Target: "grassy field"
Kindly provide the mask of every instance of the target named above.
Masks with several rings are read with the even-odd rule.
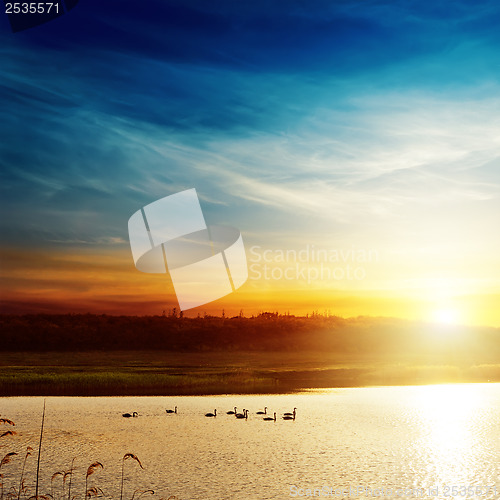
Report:
[[[0,315],[0,395],[161,395],[251,393],[283,393],[313,388],[465,382],[500,382],[500,329],[459,325],[443,325],[389,318],[324,316],[317,314],[303,317],[264,313],[254,317],[210,317],[189,318],[174,316],[117,316],[84,314],[48,315]]]
[[[473,365],[467,364],[442,364],[437,360],[420,364],[409,358],[398,363],[371,362],[367,355],[341,355],[309,351],[300,353],[266,352],[235,352],[179,353],[152,351],[122,351],[108,352],[93,351],[89,352],[48,352],[44,353],[14,352],[3,353],[0,362],[0,396],[27,395],[184,395],[238,393],[285,393],[311,388],[344,387],[462,382],[500,382],[500,365],[492,364]]]

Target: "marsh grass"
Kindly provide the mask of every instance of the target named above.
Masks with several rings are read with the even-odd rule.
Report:
[[[17,489],[13,484],[5,494],[6,486],[2,468],[12,463],[18,453],[11,451],[6,453],[0,461],[0,500],[21,500],[65,500],[87,500],[92,498],[104,497],[105,493],[97,484],[89,485],[89,477],[104,467],[101,462],[95,461],[88,466],[85,476],[85,488],[83,496],[71,496],[71,489],[72,480],[74,473],[74,462],[76,457],[72,460],[71,467],[66,471],[57,471],[52,474],[50,481],[50,493],[39,493],[39,480],[44,424],[45,420],[45,400],[44,405],[40,433],[34,494],[30,495],[29,489],[25,484],[25,474],[26,462],[34,450],[28,446],[24,457],[19,480]],[[120,500],[123,500],[124,486],[124,462],[130,459],[138,463],[141,469],[145,469],[139,459],[134,453],[126,453],[122,459],[122,470],[120,490]],[[131,496],[131,500],[139,499],[144,495],[155,496],[155,491],[151,489],[144,490],[136,489]],[[0,448],[8,446],[6,439],[16,434],[12,432],[8,431],[0,435]],[[62,479],[60,493],[58,496],[54,483],[58,478]],[[0,418],[0,424],[15,426],[14,422],[5,418]],[[158,500],[179,500],[177,496],[171,495],[166,499],[162,498]],[[66,498],[65,489],[68,481],[68,494]]]
[[[52,396],[65,395],[91,396],[96,395],[130,395],[141,394],[146,395],[183,394],[224,393],[239,390],[244,393],[253,392],[268,392],[274,387],[274,379],[253,373],[240,373],[236,372],[222,373],[211,373],[171,374],[140,370],[127,370],[123,371],[118,368],[114,371],[107,370],[96,372],[92,370],[77,373],[62,367],[50,372],[33,368],[29,371],[14,369],[8,370],[0,375],[0,395],[48,395]]]
[[[31,395],[50,396],[109,396],[132,395],[158,396],[179,395],[286,393],[314,388],[370,386],[377,385],[411,385],[433,383],[500,381],[500,365],[496,362],[482,362],[478,359],[444,361],[439,357],[429,357],[425,362],[408,354],[394,362],[373,360],[371,355],[360,353],[334,353],[306,351],[300,353],[286,352],[241,352],[179,353],[146,351],[122,352],[88,351],[90,352],[5,353],[0,360],[0,395],[7,396]]]

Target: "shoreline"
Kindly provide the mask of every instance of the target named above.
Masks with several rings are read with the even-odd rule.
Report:
[[[349,389],[373,388],[388,387],[415,387],[433,385],[460,385],[483,384],[498,384],[500,381],[477,381],[469,382],[465,381],[453,382],[437,382],[428,382],[405,384],[389,384],[383,385],[379,384],[356,386],[314,387],[306,387],[288,391],[281,392],[263,391],[256,392],[250,391],[212,392],[205,392],[201,393],[197,392],[147,393],[137,393],[133,392],[127,393],[102,393],[96,394],[94,391],[92,394],[64,393],[65,394],[48,392],[28,394],[17,393],[13,394],[0,394],[0,399],[5,398],[11,398],[38,397],[42,398],[51,397],[99,398],[114,397],[197,397],[235,396],[242,395],[248,396],[255,395],[268,395],[272,396],[298,394],[302,394],[315,391]]]

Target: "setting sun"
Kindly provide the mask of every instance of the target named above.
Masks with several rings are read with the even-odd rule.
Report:
[[[433,316],[433,320],[438,323],[446,325],[451,325],[460,323],[460,314],[457,309],[447,308],[442,309],[438,309],[434,311]]]

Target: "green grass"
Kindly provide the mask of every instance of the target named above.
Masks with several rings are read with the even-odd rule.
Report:
[[[359,355],[343,356],[314,352],[291,353],[261,352],[177,353],[144,351],[136,352],[92,352],[67,353],[4,353],[0,362],[0,396],[23,395],[182,395],[244,393],[285,393],[310,388],[347,387],[378,385],[401,385],[435,383],[500,381],[500,364],[444,364],[438,361],[423,364],[411,359],[404,360],[400,363],[372,362],[365,356]]]

